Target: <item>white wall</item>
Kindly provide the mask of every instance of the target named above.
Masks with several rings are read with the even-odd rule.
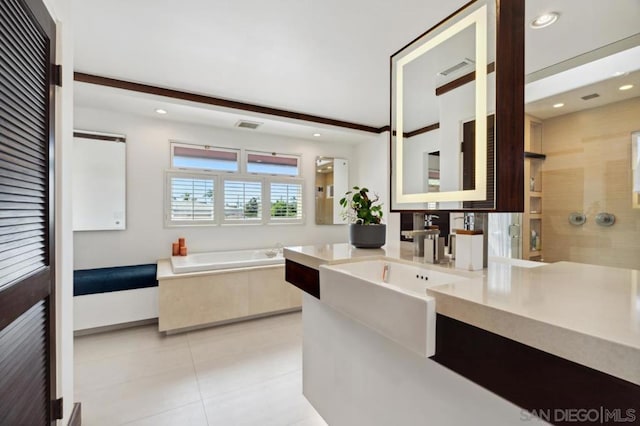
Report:
[[[403,154],[404,158],[403,163],[403,181],[405,193],[410,194],[426,192],[425,187],[425,182],[427,175],[427,171],[424,166],[424,159],[425,153],[440,151],[440,130],[436,129],[410,138],[404,138],[403,147]]]
[[[358,165],[356,177],[354,184],[360,186],[365,186],[371,191],[380,195],[380,198],[384,205],[384,221],[387,225],[387,244],[391,243],[398,242],[400,238],[400,213],[390,213],[390,170],[389,165],[390,145],[390,139],[389,132],[384,132],[374,138],[370,142],[360,143],[356,149],[356,156]]]
[[[75,128],[79,129],[124,134],[127,138],[127,229],[123,231],[74,232],[75,251],[74,266],[78,269],[150,263],[170,256],[171,242],[180,237],[186,237],[189,251],[194,252],[266,247],[281,243],[285,245],[301,245],[348,241],[348,231],[344,225],[315,225],[314,202],[315,158],[319,156],[341,157],[350,160],[351,176],[355,176],[354,147],[350,145],[307,140],[268,135],[241,130],[230,130],[118,113],[112,111],[75,107]],[[306,216],[304,225],[235,225],[171,228],[166,228],[164,224],[164,171],[170,167],[169,140],[177,140],[181,142],[302,154],[302,176],[305,180],[305,202]]]

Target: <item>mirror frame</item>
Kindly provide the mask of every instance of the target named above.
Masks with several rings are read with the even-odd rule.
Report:
[[[496,47],[495,70],[496,90],[495,121],[495,196],[493,209],[476,209],[462,208],[445,210],[452,211],[522,212],[524,208],[524,64],[525,0],[516,0],[504,1],[496,0]],[[442,26],[479,0],[472,0],[390,56],[391,97],[389,146],[390,152],[390,188],[391,212],[414,211],[433,211],[429,209],[402,208],[402,204],[428,203],[455,201],[477,201],[478,194],[486,192],[486,186],[472,190],[432,193],[410,194],[428,197],[407,202],[399,202],[394,176],[402,172],[402,165],[394,167],[394,159],[397,153],[393,143],[394,133],[398,134],[397,129],[393,129],[394,100],[393,89],[397,83],[394,79],[394,58],[426,36],[441,30]],[[485,67],[478,72],[486,77],[486,55],[484,56]],[[476,167],[476,177],[479,169],[483,169],[482,174],[487,174],[485,169]],[[477,120],[481,128],[485,120]],[[480,157],[485,159],[481,164],[487,160],[483,152]],[[461,197],[455,197],[459,193],[466,194]],[[478,150],[476,150],[476,162],[478,159]],[[483,101],[486,105],[486,94]]]
[[[476,79],[474,104],[476,117],[483,117],[487,115],[487,104],[486,100],[487,92],[487,22],[486,5],[482,5],[477,9],[453,23],[428,40],[422,42],[422,38],[406,47],[411,50],[391,64],[395,66],[395,92],[395,109],[396,113],[395,128],[395,146],[392,135],[392,149],[395,149],[395,159],[404,159],[404,151],[405,137],[398,137],[405,134],[403,113],[404,89],[404,67],[440,45],[445,41],[475,24],[475,71]],[[395,204],[410,203],[420,203],[458,201],[477,201],[486,199],[487,189],[487,172],[485,167],[475,167],[475,180],[476,184],[475,189],[438,192],[428,192],[407,194],[403,192],[404,184],[404,160],[397,160],[395,171],[395,198]],[[475,164],[486,164],[486,120],[475,120]],[[395,53],[394,58],[401,53]],[[412,47],[415,42],[418,46]]]

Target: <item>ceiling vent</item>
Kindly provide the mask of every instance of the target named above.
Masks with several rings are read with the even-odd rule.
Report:
[[[601,96],[597,93],[591,93],[593,94],[585,95],[580,98],[586,101],[587,100],[593,99],[599,97]]]
[[[438,73],[440,75],[445,77],[460,70],[472,65],[474,65],[474,61],[468,58],[464,58],[464,60],[455,65],[452,66]]]
[[[239,120],[235,125],[235,127],[241,128],[254,130],[256,129],[264,123],[255,122],[244,120]]]

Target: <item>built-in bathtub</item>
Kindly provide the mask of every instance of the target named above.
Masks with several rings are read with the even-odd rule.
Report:
[[[159,324],[159,331],[171,333],[263,316],[300,310],[302,301],[301,290],[285,282],[285,259],[276,249],[256,249],[222,252],[196,253],[186,256],[159,260],[157,265]]]
[[[280,265],[285,263],[284,257],[274,249],[258,249],[256,250],[220,251],[220,252],[196,253],[185,256],[175,256],[171,257],[171,263],[173,274],[179,274],[193,272],[208,271],[270,265]]]

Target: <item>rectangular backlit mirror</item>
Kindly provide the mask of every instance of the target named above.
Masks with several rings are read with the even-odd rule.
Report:
[[[522,209],[523,157],[523,126],[519,125],[523,112],[521,101],[523,92],[522,77],[514,78],[522,67],[523,36],[521,30],[510,20],[498,21],[496,0],[477,0],[469,3],[396,53],[391,58],[391,211],[450,210],[518,211]],[[523,7],[523,1],[517,0],[499,5],[504,17]],[[507,58],[500,69],[500,52]],[[500,40],[495,37],[501,23]],[[498,161],[503,161],[503,167],[498,171]],[[502,184],[502,193],[498,191],[498,183]]]
[[[494,76],[488,74],[488,64],[494,59],[495,31],[488,29],[489,22],[495,21],[495,3],[478,1],[471,4],[397,53],[392,58],[392,153],[393,157],[392,182],[392,207],[406,207],[420,209],[433,208],[435,203],[454,209],[463,208],[463,201],[482,201],[487,199],[487,186],[487,168],[475,165],[487,165],[487,120],[476,120],[475,117],[486,117],[495,110]],[[433,160],[423,161],[430,152],[438,152],[438,185],[433,185]],[[472,139],[464,139],[463,125],[470,122]]]

